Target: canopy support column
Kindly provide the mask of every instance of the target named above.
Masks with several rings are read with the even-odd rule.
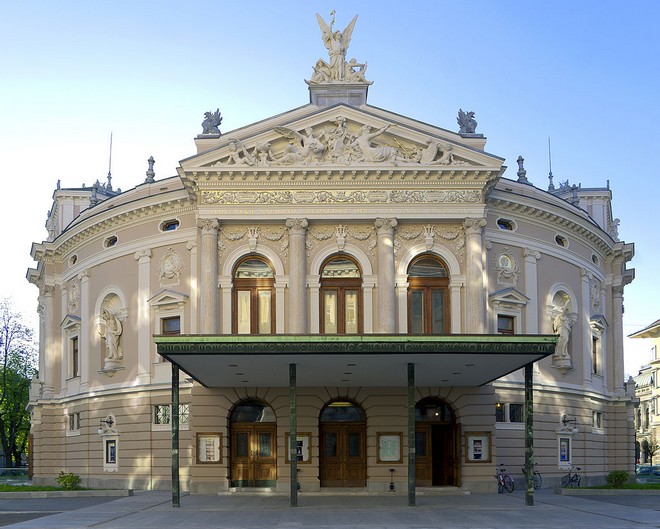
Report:
[[[412,362],[407,364],[408,375],[408,506],[416,506],[416,463],[415,440],[415,366]]]
[[[527,363],[524,368],[525,376],[525,469],[526,481],[525,504],[529,506],[534,506],[534,461],[533,438],[534,429],[533,428],[533,363]]]
[[[172,507],[180,507],[180,492],[179,469],[179,370],[178,365],[172,362],[171,364],[172,372],[172,399],[171,411],[172,423],[171,427],[172,443],[171,454],[172,476]]]
[[[298,469],[297,446],[297,395],[296,364],[292,362],[289,366],[289,382],[290,414],[289,450],[290,468],[290,507],[297,507],[298,485]]]

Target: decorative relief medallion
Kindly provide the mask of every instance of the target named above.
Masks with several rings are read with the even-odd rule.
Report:
[[[180,273],[183,268],[183,260],[172,248],[168,248],[164,255],[161,259],[158,268],[161,286],[179,284],[179,279]]]
[[[520,270],[515,258],[509,249],[505,247],[498,255],[492,258],[492,264],[493,268],[497,273],[497,279],[498,283],[511,284],[516,286]]]

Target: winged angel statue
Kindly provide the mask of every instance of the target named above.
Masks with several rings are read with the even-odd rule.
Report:
[[[359,63],[354,59],[346,62],[346,55],[357,18],[357,14],[343,31],[333,30],[335,19],[335,10],[331,10],[331,22],[329,26],[318,13],[316,14],[322,37],[323,42],[329,53],[329,64],[320,58],[314,67],[314,72],[311,81],[315,83],[336,81],[349,82],[367,82],[364,76],[367,67],[366,63]]]

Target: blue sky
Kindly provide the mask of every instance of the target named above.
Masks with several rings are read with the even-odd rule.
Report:
[[[29,253],[31,243],[46,238],[44,225],[57,179],[67,188],[104,180],[108,170],[109,137],[113,133],[112,185],[126,190],[144,181],[149,156],[156,158],[156,179],[175,175],[178,161],[192,155],[204,112],[219,107],[225,119],[220,129],[225,132],[308,103],[307,85],[315,60],[326,57],[315,15],[317,11],[328,21],[331,9],[337,10],[337,26],[345,27],[355,14],[359,15],[348,55],[368,62],[369,104],[455,131],[457,109],[475,111],[479,131],[488,137],[487,151],[507,159],[507,177],[515,178],[517,156],[523,155],[528,178],[538,187],[547,188],[549,136],[552,143],[552,168],[556,183],[567,180],[585,187],[612,187],[621,240],[635,243],[637,279],[625,289],[624,334],[629,334],[660,318],[660,283],[656,279],[660,255],[656,232],[660,179],[654,158],[660,151],[655,129],[660,121],[657,26],[660,20],[660,2],[654,1],[489,1],[279,1],[39,1],[5,2],[0,8],[0,148],[4,194],[0,211],[4,241],[13,251],[1,261],[0,297],[10,296],[19,310],[34,319],[37,291],[24,280],[26,269],[33,265]],[[626,343],[626,372],[635,375],[640,364],[648,361],[649,342],[633,339]]]

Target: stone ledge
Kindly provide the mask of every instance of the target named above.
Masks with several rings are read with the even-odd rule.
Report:
[[[653,490],[651,489],[600,489],[578,488],[555,488],[555,494],[571,496],[622,496],[660,496],[660,489]]]
[[[0,492],[0,499],[27,499],[50,498],[63,498],[86,497],[120,497],[133,496],[133,489],[125,489],[123,490],[72,490],[68,491],[64,490],[60,491],[28,491],[6,492]]]

